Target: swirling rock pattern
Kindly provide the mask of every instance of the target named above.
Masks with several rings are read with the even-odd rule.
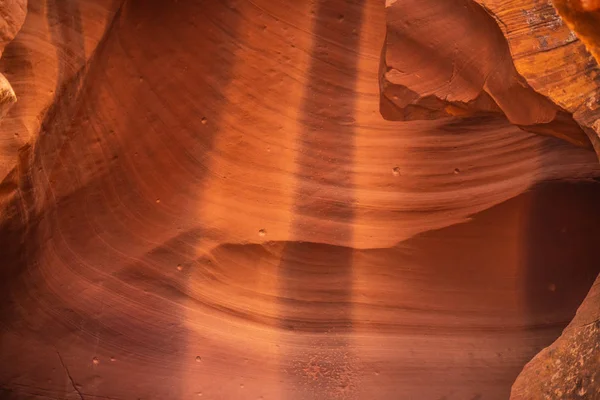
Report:
[[[588,136],[597,153],[600,155],[600,87],[599,83],[600,76],[598,40],[600,36],[598,29],[599,15],[595,12],[590,13],[577,11],[570,0],[529,0],[509,3],[497,0],[476,0],[495,18],[503,32],[509,45],[516,68],[531,87],[571,114]]]
[[[27,6],[27,0],[7,0],[0,3],[0,58],[8,43],[12,41],[24,23]],[[0,73],[0,118],[4,117],[8,111],[17,101],[14,91],[6,77]],[[0,146],[0,167],[5,161],[4,154],[11,152],[4,147],[5,138],[0,136],[1,143]],[[4,177],[6,173],[0,169],[0,176]],[[3,191],[1,185],[0,192]]]
[[[600,94],[598,61],[600,38],[599,14],[593,11],[593,2],[555,1],[464,1],[420,3],[422,7],[410,1],[387,3],[387,33],[380,76],[383,116],[393,120],[442,118],[449,115],[466,116],[477,114],[504,114],[508,120],[526,130],[556,136],[577,145],[586,146],[588,141],[598,150],[598,136],[600,124],[598,101]],[[557,342],[536,356],[526,367],[514,386],[511,399],[600,398],[597,373],[599,365],[598,300],[593,289],[579,310],[577,316]],[[439,33],[449,21],[460,22],[458,29],[451,29],[441,37]]]
[[[5,182],[12,182],[1,198],[0,394],[8,398],[121,399],[260,399],[505,399],[524,364],[560,335],[598,274],[594,238],[597,233],[600,167],[592,151],[552,138],[524,132],[497,112],[406,123],[383,120],[379,112],[379,64],[385,33],[385,4],[369,0],[324,0],[124,1],[49,0],[31,3],[23,29],[7,48],[0,63],[20,99],[0,125],[7,140]]]

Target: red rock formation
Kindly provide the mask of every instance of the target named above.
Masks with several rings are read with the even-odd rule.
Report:
[[[441,2],[431,0],[419,5],[411,1],[395,2],[387,8],[388,24],[382,75],[382,114],[389,120],[423,119],[493,113],[505,115],[510,122],[532,132],[556,136],[581,146],[586,146],[597,141],[596,122],[600,117],[595,104],[600,92],[593,77],[600,72],[595,61],[575,35],[563,22],[549,3],[531,0],[520,7],[501,1],[483,1],[461,0]],[[448,29],[441,37],[439,31],[448,25],[453,20],[461,29]],[[574,77],[574,70],[583,72]]]
[[[24,21],[26,12],[26,0],[9,0],[4,2],[0,6],[0,56],[9,42],[12,41],[21,27]],[[0,118],[6,115],[7,112],[16,101],[15,94],[10,84],[2,74],[0,74]]]
[[[475,114],[504,114],[510,122],[533,132],[552,135],[581,146],[591,143],[599,153],[600,116],[598,104],[600,93],[598,61],[600,40],[600,14],[594,12],[594,3],[559,0],[548,2],[528,0],[516,2],[489,0],[448,2],[426,2],[420,7],[410,2],[387,2],[387,33],[381,71],[383,116],[393,120],[442,118],[451,115],[466,117]],[[600,338],[598,331],[598,297],[595,292],[596,283],[579,310],[577,316],[554,344],[537,355],[525,368],[513,388],[511,397],[518,400],[578,398],[600,399],[598,381]],[[457,22],[461,29],[451,29],[444,35],[439,35],[449,21]],[[578,260],[569,260],[563,268],[570,268]]]
[[[571,3],[574,8],[580,11],[594,11],[600,9],[600,3],[596,0],[573,0]]]
[[[4,184],[0,206],[0,296],[0,393],[8,398],[127,399],[180,399],[200,396],[210,399],[506,399],[519,372],[536,353],[553,342],[571,319],[599,271],[594,258],[600,189],[592,179],[600,175],[600,166],[591,150],[519,129],[558,132],[557,125],[575,133],[564,137],[585,147],[587,138],[570,114],[530,88],[501,56],[495,73],[477,59],[429,99],[417,100],[413,111],[445,119],[397,122],[383,120],[379,110],[379,67],[385,31],[385,8],[378,2],[329,0],[125,1],[31,1],[23,29],[7,47],[0,64],[20,100],[1,122]],[[498,42],[485,58],[510,49],[491,17],[474,7],[470,12],[484,44]],[[441,113],[440,98],[461,110]],[[513,96],[534,108],[514,107]]]

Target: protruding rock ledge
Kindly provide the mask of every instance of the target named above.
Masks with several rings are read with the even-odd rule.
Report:
[[[0,57],[6,46],[13,40],[25,21],[27,10],[27,0],[10,0],[0,3]],[[0,73],[0,119],[5,116],[8,111],[17,100],[15,93],[5,76]]]
[[[383,53],[380,77],[381,91],[381,110],[384,117],[390,120],[432,119],[502,113],[514,124],[530,132],[555,136],[579,146],[597,146],[600,91],[597,81],[600,70],[595,60],[574,32],[564,23],[552,5],[542,1],[527,1],[518,8],[500,0],[460,0],[445,2],[413,0],[387,3],[387,36]]]

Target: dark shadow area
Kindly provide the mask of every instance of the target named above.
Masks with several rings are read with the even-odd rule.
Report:
[[[280,300],[283,312],[281,327],[287,330],[310,333],[334,333],[349,332],[352,326],[351,307],[352,275],[351,277],[352,249],[336,246],[310,243],[286,242],[285,249],[280,262],[280,275],[281,285],[287,289],[281,292]]]
[[[586,182],[584,183],[548,183],[540,185],[531,192],[529,210],[524,221],[527,278],[526,285],[527,303],[532,322],[541,327],[552,325],[558,337],[565,326],[569,323],[600,272],[600,262],[598,255],[600,232],[600,182]]]
[[[295,219],[291,226],[292,236],[302,236],[314,229],[305,222],[306,216],[328,221],[345,223],[346,228],[336,229],[324,234],[334,235],[344,241],[352,240],[352,233],[349,227],[353,219],[353,201],[352,197],[353,179],[350,168],[344,168],[344,163],[353,162],[355,133],[353,125],[343,124],[336,118],[354,113],[355,99],[354,85],[358,75],[357,56],[359,45],[359,36],[364,0],[341,3],[335,0],[319,0],[315,7],[313,27],[314,40],[301,114],[302,133],[299,139],[301,149],[298,158],[297,187],[294,211]],[[299,265],[293,266],[300,253],[305,253],[304,265],[317,265],[323,270],[335,269],[343,281],[350,281],[352,252],[350,248],[336,247],[335,256],[318,245],[290,242],[285,247],[280,268],[282,285],[281,298],[300,298],[303,288],[297,284],[299,276],[305,273]],[[340,286],[342,291],[332,298],[332,303],[337,303],[336,315],[348,315],[350,310],[346,310],[352,285]],[[293,330],[300,328],[293,319],[282,323],[282,328]],[[323,284],[318,274],[313,276],[315,286],[319,288]],[[326,323],[314,332],[330,331]],[[287,315],[289,306],[285,302],[283,314]],[[331,265],[333,259],[338,267]],[[341,81],[345,86],[339,87]],[[350,320],[348,316],[341,319]]]
[[[291,229],[292,237],[304,237],[316,228],[308,221],[314,217],[323,222],[318,228],[322,234],[340,239],[342,244],[351,242],[354,198],[352,172],[349,166],[354,163],[355,130],[353,125],[343,122],[355,112],[355,86],[358,75],[358,57],[364,0],[343,1],[335,0],[318,0],[314,6],[312,35],[313,41],[307,76],[308,80],[300,112],[301,135],[298,139],[300,150],[297,160],[296,195]],[[330,399],[341,393],[352,393],[352,383],[348,376],[348,356],[346,335],[351,331],[352,249],[348,247],[337,247],[290,241],[285,246],[279,267],[281,328],[288,331],[300,331],[318,336],[299,337],[298,343],[288,348],[283,363],[294,384],[288,391],[290,400],[307,398],[316,399]],[[317,380],[310,371],[329,371],[329,376]]]
[[[39,247],[37,236],[33,233],[38,224],[33,221],[28,224],[28,208],[32,205],[25,202],[31,193],[30,188],[16,188],[17,182],[10,182],[15,187],[12,193],[2,195],[10,198],[0,209],[3,220],[0,226],[0,330],[4,331],[14,324],[19,315],[17,309],[19,289],[23,289],[22,278],[27,270],[35,260]],[[14,170],[5,179],[0,186],[5,186],[11,181],[18,179]],[[19,193],[20,189],[26,190],[28,193]]]
[[[597,241],[600,231],[600,213],[596,210],[600,200],[600,184],[554,182],[534,187],[528,192],[473,216],[468,222],[421,234],[392,248],[354,252],[354,261],[361,269],[360,296],[354,296],[353,301],[362,318],[353,321],[353,329],[359,336],[374,331],[388,336],[377,344],[386,350],[376,362],[380,374],[369,378],[373,398],[390,399],[401,389],[401,398],[426,400],[449,399],[508,399],[512,385],[525,364],[542,349],[552,343],[570,321],[600,270],[597,260]]]

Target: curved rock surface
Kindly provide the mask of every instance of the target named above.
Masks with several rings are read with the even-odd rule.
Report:
[[[48,398],[75,399],[363,399],[506,399],[522,366],[561,334],[598,274],[595,239],[599,230],[600,166],[592,151],[552,137],[537,136],[512,124],[538,127],[560,121],[561,110],[541,98],[534,111],[514,109],[515,117],[497,112],[485,95],[472,115],[448,115],[436,120],[392,122],[380,116],[379,65],[385,34],[385,4],[366,0],[273,0],[175,1],[47,0],[31,3],[23,29],[4,52],[0,65],[20,100],[1,122],[2,164],[0,274],[0,395],[10,399]],[[479,96],[481,82],[467,77],[436,94],[461,101]],[[519,98],[539,98],[533,90],[519,87]],[[476,59],[468,70],[478,78],[482,68]],[[564,124],[581,133],[565,113]],[[484,40],[501,39],[497,30]],[[406,85],[423,85],[411,76]]]
[[[598,41],[600,37],[600,13],[579,11],[571,0],[527,0],[513,3],[509,3],[498,0],[476,0],[495,18],[507,39],[516,68],[532,88],[572,115],[588,136],[597,153],[600,155],[600,74]],[[593,8],[587,2],[585,8]]]
[[[21,27],[25,19],[27,4],[27,0],[8,0],[0,3],[0,58],[6,46],[6,45],[12,41]],[[4,117],[8,111],[16,102],[16,96],[10,84],[7,80],[5,76],[0,73],[0,118]]]
[[[591,143],[598,150],[600,84],[599,80],[600,13],[595,12],[594,2],[565,0],[544,1],[528,0],[511,2],[488,0],[474,2],[468,0],[449,2],[425,2],[422,8],[411,2],[387,2],[387,34],[381,68],[381,107],[384,117],[394,120],[442,118],[449,115],[468,116],[475,114],[504,114],[513,123],[526,130],[555,136],[584,147]],[[597,333],[599,302],[593,288],[579,310],[576,318],[553,345],[536,356],[526,367],[513,387],[511,399],[551,399],[600,398],[600,389],[598,381],[600,337]],[[449,21],[459,22],[460,29],[452,29],[443,35],[439,33]]]

